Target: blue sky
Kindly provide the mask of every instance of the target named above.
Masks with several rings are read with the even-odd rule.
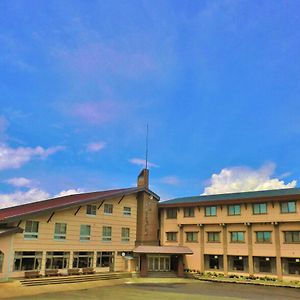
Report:
[[[144,159],[146,123],[149,123],[149,159],[151,163],[151,188],[165,199],[173,197],[215,192],[296,186],[299,180],[300,94],[300,1],[294,1],[61,1],[2,1],[0,8],[0,202],[21,202],[30,197],[35,200],[71,190],[87,191],[132,186],[142,166],[139,161]]]

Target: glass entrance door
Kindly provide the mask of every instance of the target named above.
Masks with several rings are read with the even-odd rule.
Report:
[[[148,270],[151,271],[159,271],[163,272],[166,271],[170,271],[170,257],[168,256],[148,256]]]

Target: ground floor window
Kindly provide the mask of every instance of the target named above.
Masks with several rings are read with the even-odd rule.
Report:
[[[276,274],[276,259],[273,257],[253,257],[254,268],[254,272],[257,273],[271,273]]]
[[[114,252],[97,252],[97,261],[96,266],[99,267],[110,267],[113,263],[114,256]]]
[[[271,262],[269,258],[259,258],[259,272],[265,272],[270,273],[271,271]]]
[[[42,252],[36,252],[24,251],[22,252],[15,252],[14,263],[14,271],[18,271],[35,270],[39,270],[41,269],[42,257]]]
[[[0,252],[0,274],[3,270],[4,256],[4,254],[1,250]]]
[[[148,270],[151,271],[170,271],[170,256],[148,256]]]
[[[94,252],[74,252],[73,257],[73,268],[80,268],[89,267],[93,267]]]
[[[68,268],[69,262],[70,253],[68,252],[47,252],[46,257],[46,269],[64,269]]]
[[[222,256],[218,255],[207,255],[206,257],[208,264],[208,268],[211,269],[219,270],[222,269]]]
[[[243,256],[229,256],[229,261],[230,271],[246,271],[247,269],[247,258]]]
[[[285,274],[290,275],[300,275],[300,259],[298,258],[284,258],[283,260],[284,272]]]

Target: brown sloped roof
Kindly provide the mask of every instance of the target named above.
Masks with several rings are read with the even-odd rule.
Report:
[[[143,245],[136,247],[133,251],[134,253],[138,253],[157,254],[193,254],[193,252],[190,248],[181,246],[144,246]]]
[[[123,189],[118,189],[102,191],[70,195],[31,203],[2,209],[0,209],[0,223],[11,222],[18,220],[22,217],[30,215],[34,215],[48,211],[52,211],[62,209],[79,206],[99,200],[109,199],[115,197],[126,195],[142,191],[148,192],[154,196],[159,199],[159,197],[155,194],[149,190],[144,188],[125,188]]]

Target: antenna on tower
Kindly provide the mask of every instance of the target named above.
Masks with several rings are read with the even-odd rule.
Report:
[[[145,166],[146,170],[148,167],[148,143],[149,127],[147,122],[146,133],[146,153]]]

